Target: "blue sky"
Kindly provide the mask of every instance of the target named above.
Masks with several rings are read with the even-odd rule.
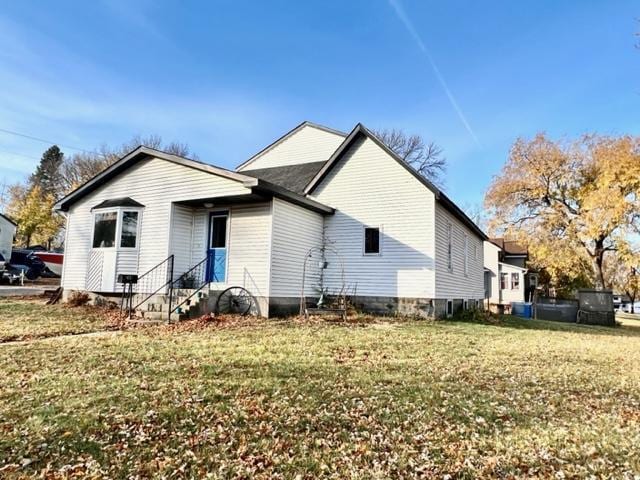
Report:
[[[555,137],[579,135],[588,132],[640,134],[640,49],[636,48],[640,4],[632,1],[449,1],[371,0],[367,1],[267,2],[230,1],[190,2],[143,1],[51,2],[39,1],[5,2],[0,17],[0,128],[91,150],[102,144],[120,144],[136,134],[160,134],[165,140],[187,142],[203,161],[232,168],[305,119],[347,131],[360,121],[370,128],[397,127],[442,145],[449,163],[445,190],[463,205],[480,203],[492,176],[498,173],[515,138],[545,131]],[[33,170],[46,144],[0,132],[0,183],[21,180]]]

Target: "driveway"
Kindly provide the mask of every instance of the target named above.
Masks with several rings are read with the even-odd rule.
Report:
[[[41,285],[35,286],[27,285],[23,286],[17,285],[0,285],[0,297],[17,296],[36,296],[43,295],[47,290],[51,290],[56,289],[49,286]]]

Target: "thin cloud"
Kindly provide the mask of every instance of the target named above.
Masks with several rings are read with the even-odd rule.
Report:
[[[441,85],[453,108],[466,129],[477,145],[480,146],[479,140],[449,87],[445,79],[427,47],[406,14],[399,0],[388,0],[399,19],[413,38],[421,51],[422,51],[435,74],[437,79]]]

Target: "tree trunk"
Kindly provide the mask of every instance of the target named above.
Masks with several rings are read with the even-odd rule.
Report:
[[[605,250],[604,249],[604,240],[598,238],[595,242],[595,247],[593,256],[592,256],[595,273],[595,289],[601,290],[605,288],[604,272],[603,267],[603,262]]]

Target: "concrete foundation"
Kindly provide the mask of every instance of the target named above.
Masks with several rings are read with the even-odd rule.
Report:
[[[392,316],[398,315],[422,318],[445,318],[447,314],[447,299],[437,299],[402,297],[366,296],[357,296],[350,298],[353,307],[358,311],[375,315]],[[300,306],[300,297],[256,297],[254,301],[254,307],[251,313],[258,316],[270,318],[285,317],[299,314]],[[91,304],[99,305],[108,302],[120,304],[120,294],[103,294],[92,292],[84,292],[89,295]],[[214,311],[217,295],[221,292],[215,291],[210,291],[207,296],[198,306],[197,313],[201,315]],[[464,299],[452,299],[453,315],[464,309]],[[64,290],[62,300],[66,302],[73,291]],[[468,308],[475,308],[476,299],[468,299]],[[309,302],[317,301],[317,299],[308,298]]]

